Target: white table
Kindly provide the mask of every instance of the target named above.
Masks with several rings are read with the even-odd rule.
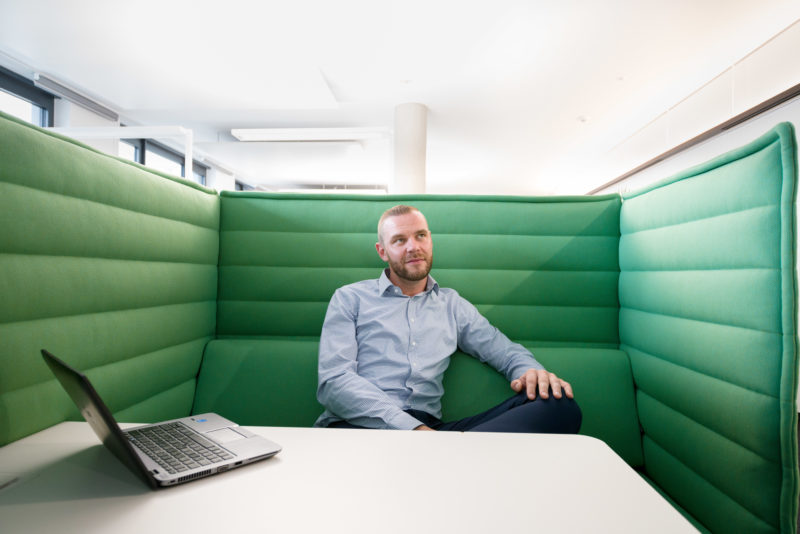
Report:
[[[4,533],[135,533],[150,532],[199,533],[270,532],[349,533],[436,532],[447,533],[552,532],[565,533],[584,532],[696,532],[692,526],[602,441],[582,436],[414,432],[329,429],[249,427],[283,446],[283,451],[272,459],[172,488],[151,491],[102,446],[86,423],[63,423],[0,449],[0,485],[10,482],[0,493],[0,530]]]

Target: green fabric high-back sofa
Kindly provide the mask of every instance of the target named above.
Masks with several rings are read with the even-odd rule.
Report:
[[[315,398],[318,337],[328,300],[337,286],[379,275],[383,265],[374,250],[377,217],[398,202],[415,205],[426,214],[434,237],[434,276],[444,286],[455,288],[511,338],[529,347],[543,364],[571,382],[584,413],[582,433],[602,439],[701,528],[716,532],[794,532],[798,503],[795,229],[796,149],[792,127],[784,123],[749,145],[635,194],[588,197],[338,196],[216,192],[98,152],[79,143],[0,114],[0,446],[78,415],[38,355],[43,347],[88,373],[120,421],[150,421],[213,410],[249,425],[310,426],[322,410]],[[445,376],[444,417],[458,417],[483,409],[512,394],[505,379],[475,359],[456,352]]]

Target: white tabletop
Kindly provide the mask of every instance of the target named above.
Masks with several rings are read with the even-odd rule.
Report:
[[[271,459],[172,488],[152,491],[104,448],[86,423],[63,423],[0,449],[0,505],[0,530],[5,533],[57,532],[62,533],[220,532],[226,534],[242,529],[251,532],[375,533],[392,532],[492,533],[499,532],[670,532],[696,532],[692,526],[602,441],[583,436],[384,431],[331,429],[248,427],[283,446],[283,451]]]

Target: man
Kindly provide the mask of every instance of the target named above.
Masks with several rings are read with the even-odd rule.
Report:
[[[570,384],[545,370],[523,346],[512,342],[495,328],[468,302],[451,289],[440,288],[430,274],[433,256],[433,243],[426,219],[416,208],[400,205],[385,211],[378,224],[377,253],[389,265],[379,279],[363,281],[337,289],[330,301],[320,339],[318,400],[326,409],[315,426],[391,429],[576,433],[580,427],[581,412],[574,400]],[[450,355],[458,348],[489,364],[506,376],[517,395],[481,414],[452,422],[441,422],[442,377],[448,365]]]

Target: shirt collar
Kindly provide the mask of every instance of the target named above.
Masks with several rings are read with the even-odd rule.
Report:
[[[388,274],[389,271],[387,267],[382,273],[378,281],[379,295],[385,295],[388,289],[396,287],[389,279]],[[432,276],[428,275],[426,285],[425,292],[429,292],[432,290],[437,296],[439,293],[439,285]]]

